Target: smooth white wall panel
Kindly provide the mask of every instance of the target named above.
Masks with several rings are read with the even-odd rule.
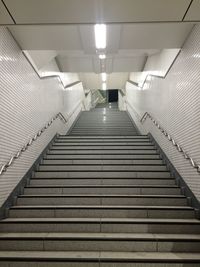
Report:
[[[146,111],[150,113],[163,127],[189,154],[196,161],[200,164],[200,78],[200,25],[195,26],[195,27],[185,43],[182,50],[165,79],[154,77],[148,80],[145,86],[145,90],[138,90],[138,87],[128,83],[126,87],[127,98],[134,108],[134,110],[129,107],[128,109],[136,122],[138,127],[142,133],[146,133],[151,132],[157,141],[166,153],[169,158],[193,191],[200,201],[200,175],[190,164],[157,129],[149,119],[142,125],[139,120]]]
[[[66,107],[70,101],[76,103],[82,99],[83,94],[80,87],[73,86],[73,92],[76,92],[76,96],[70,92],[64,91],[62,86],[57,78],[45,79],[40,79],[24,56],[14,40],[6,28],[2,27],[0,30],[0,74],[1,72],[0,81],[0,165],[5,163],[32,137],[55,115],[60,111],[69,113],[70,109],[72,105]],[[0,177],[0,205],[3,203],[12,190],[30,167],[43,149],[57,132],[66,132],[69,126],[64,127],[63,123],[57,119],[41,137],[15,162],[9,170]],[[77,110],[73,119],[81,109]],[[68,102],[64,101],[67,96]],[[73,122],[71,118],[70,124]]]

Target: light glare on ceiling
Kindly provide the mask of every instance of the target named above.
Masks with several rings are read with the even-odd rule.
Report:
[[[104,54],[100,54],[99,57],[99,59],[105,59],[106,57],[106,55]]]
[[[102,82],[106,82],[107,78],[107,74],[105,73],[101,73],[102,81]]]
[[[104,24],[96,24],[94,28],[95,34],[95,40],[96,48],[99,49],[105,49],[106,47],[106,25]]]
[[[105,82],[103,82],[102,85],[102,90],[106,90],[107,88],[107,86]]]

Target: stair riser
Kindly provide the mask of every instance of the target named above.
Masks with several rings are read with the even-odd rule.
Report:
[[[187,219],[194,218],[194,211],[164,210],[153,210],[143,209],[139,210],[139,209],[134,210],[116,209],[118,210],[108,209],[99,210],[97,209],[59,209],[41,209],[31,209],[25,210],[11,209],[9,212],[9,217],[14,218],[71,218],[126,218],[167,218],[182,219],[180,218]]]
[[[35,172],[34,175],[35,178],[104,178],[102,177],[111,178],[170,178],[170,173],[168,172],[162,172],[156,171],[158,172],[153,172],[147,171],[148,172],[139,171],[141,172],[127,171],[95,171],[86,172],[76,171],[77,172],[69,171],[70,172],[65,171],[55,172],[42,171],[40,172]]]
[[[99,159],[106,160],[104,159],[113,160],[120,160],[124,159],[133,160],[133,164],[137,164],[137,159],[140,159],[140,162],[144,162],[149,159],[152,161],[154,160],[158,160],[160,157],[160,156],[155,154],[153,155],[133,155],[129,154],[125,155],[117,154],[114,155],[110,154],[94,155],[96,154],[90,155],[79,154],[74,155],[70,155],[60,154],[62,155],[56,154],[48,154],[44,156],[44,159],[49,159],[53,160],[55,159],[59,160],[66,159],[71,161],[73,157],[73,161],[75,159],[81,160],[80,159],[88,160],[92,159]]]
[[[89,142],[85,142],[81,141],[82,142],[78,142],[70,141],[72,142],[62,141],[55,141],[52,146],[55,147],[65,146],[66,147],[71,146],[75,147],[77,146],[82,147],[86,146],[90,147],[103,146],[111,146],[118,147],[124,146],[129,148],[129,146],[149,146],[154,147],[150,141],[147,142],[143,141],[138,141],[130,142],[132,141],[127,142],[121,141],[106,141],[108,142],[102,141],[95,142],[93,141]]]
[[[87,164],[93,165],[94,164],[98,165],[111,164],[109,165],[116,164],[114,165],[121,164],[125,164],[135,165],[139,164],[144,165],[161,165],[163,164],[162,160],[147,160],[143,159],[139,160],[123,159],[125,160],[119,159],[114,160],[112,159],[103,160],[99,159],[73,159],[66,160],[58,159],[60,160],[53,159],[49,160],[43,160],[41,164],[52,165],[72,164],[76,165]]]
[[[77,259],[77,258],[73,261],[69,259],[70,260],[52,260],[54,261],[48,260],[36,260],[38,261],[31,260],[31,262],[26,260],[26,258],[22,259],[8,261],[1,261],[0,263],[0,267],[28,267],[26,266],[33,267],[85,267],[122,267],[122,262],[118,261],[112,260],[108,262],[105,259],[104,262],[99,262],[98,256],[93,262],[88,262],[86,258],[86,260]],[[191,259],[191,263],[177,263],[176,264],[177,260],[171,260],[171,263],[158,263],[156,259],[151,259],[150,262],[152,263],[141,263],[141,259],[139,264],[137,260],[132,262],[133,263],[129,262],[128,263],[123,260],[123,267],[199,267],[200,263],[196,263],[195,265]]]
[[[173,241],[169,242],[145,241],[141,241],[133,240],[135,241],[107,240],[61,240],[25,240],[0,240],[0,250],[7,251],[5,250],[12,251],[39,251],[37,250],[44,251],[110,251],[133,252],[200,252],[200,242],[189,242]]]
[[[51,179],[45,178],[39,179],[32,178],[30,181],[30,185],[63,185],[61,186],[68,185],[81,185],[79,184],[86,185],[118,185],[120,184],[127,185],[172,185],[176,184],[174,179],[165,179],[167,178],[159,179],[132,179],[133,178],[127,179],[126,178],[120,179],[114,179],[110,178],[106,179],[96,178],[98,179],[93,178],[89,179],[85,178],[86,179],[79,179],[73,178],[61,179],[57,178],[55,179]]]
[[[150,206],[148,205],[161,206],[165,205],[168,206],[175,206],[173,205],[183,206],[187,205],[187,201],[184,197],[184,199],[166,198],[119,198],[121,197],[115,198],[108,197],[106,198],[94,197],[90,198],[86,197],[67,197],[69,198],[63,197],[57,197],[53,198],[49,197],[41,198],[43,197],[37,197],[30,198],[25,197],[21,198],[17,198],[17,205],[143,205]]]
[[[24,194],[37,194],[35,195],[44,194],[120,194],[135,194],[140,195],[138,194],[144,195],[148,194],[157,195],[165,194],[170,195],[176,195],[180,194],[180,189],[178,188],[172,188],[174,189],[168,188],[25,188],[24,190]]]
[[[107,165],[109,166],[103,165],[71,165],[65,166],[67,165],[40,165],[38,169],[38,171],[75,171],[79,170],[88,171],[98,171],[96,170],[103,171],[118,171],[116,170],[123,171],[121,170],[130,171],[167,171],[167,170],[166,166],[145,166],[124,165]]]
[[[101,135],[97,136],[88,137],[88,136],[73,137],[69,135],[59,135],[59,137],[55,140],[80,140],[78,141],[85,140],[112,140],[110,141],[117,140],[133,140],[142,139],[149,140],[149,137],[146,135],[137,135],[130,137],[125,136],[127,135],[123,136],[120,136],[122,135],[113,137],[111,136],[106,136],[102,137]]]
[[[105,150],[103,149],[110,150],[114,149],[121,150],[141,150],[154,150],[155,148],[154,146],[150,145],[122,145],[118,146],[110,145],[112,146],[107,145],[89,146],[84,145],[84,146],[79,145],[79,146],[68,145],[62,146],[58,146],[52,145],[54,146],[51,146],[50,150],[66,150],[67,152],[68,148],[70,150],[93,150],[100,149]]]
[[[73,137],[69,135],[60,135],[59,137],[54,140],[59,141],[74,141],[74,140],[79,142],[84,141],[112,141],[136,141],[140,140],[145,141],[150,141],[149,137],[144,135],[143,136],[139,135],[131,136],[132,137],[122,136],[114,136],[116,137],[110,136],[93,136],[89,137],[87,136],[83,136],[77,137],[79,136]]]
[[[122,149],[118,150],[120,149],[101,149],[97,150],[95,149],[91,150],[91,149],[74,150],[66,149],[65,150],[59,149],[61,150],[55,149],[50,149],[48,152],[48,154],[55,155],[57,154],[62,155],[79,155],[83,154],[85,155],[96,154],[101,155],[108,154],[112,154],[116,155],[121,154],[131,155],[129,154],[142,155],[157,155],[157,151],[148,149],[146,150],[140,150],[136,149],[132,150]]]
[[[139,224],[127,223],[106,223],[104,222],[100,224],[99,222],[95,223],[77,223],[73,222],[69,223],[64,222],[62,223],[48,223],[50,222],[44,223],[26,223],[20,222],[22,223],[11,223],[13,224],[5,223],[1,223],[0,228],[0,232],[28,232],[26,233],[35,232],[69,232],[67,233],[74,232],[78,233],[85,232],[91,233],[94,232],[117,233],[153,233],[190,234],[200,234],[200,225],[192,225],[188,224],[184,225],[180,224],[170,224],[166,223],[158,224],[147,224],[149,223],[144,224],[138,223]]]

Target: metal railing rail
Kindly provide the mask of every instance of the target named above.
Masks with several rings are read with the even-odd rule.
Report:
[[[37,140],[48,127],[58,118],[60,118],[61,121],[63,121],[63,123],[67,123],[68,121],[75,112],[78,107],[79,107],[81,103],[82,105],[82,101],[80,101],[76,106],[72,112],[68,115],[68,118],[64,118],[66,117],[60,112],[55,115],[51,120],[46,123],[44,127],[37,132],[27,143],[12,156],[10,158],[6,163],[0,166],[0,175],[1,175],[5,172],[6,172],[9,167],[13,164],[13,162],[21,156],[21,154],[27,150],[29,146],[31,146],[33,142]]]
[[[200,165],[184,150],[181,145],[178,144],[166,130],[162,127],[161,128],[160,124],[147,112],[146,111],[140,120],[141,123],[144,123],[147,118],[151,118],[150,119],[154,124],[169,141],[174,145],[179,152],[183,154],[184,158],[190,161],[191,166],[196,169],[199,174],[200,172]],[[125,102],[128,104],[133,110],[133,108],[129,102],[127,101]]]

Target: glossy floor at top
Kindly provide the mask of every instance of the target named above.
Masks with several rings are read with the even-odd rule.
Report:
[[[72,135],[105,135],[109,136],[118,135],[136,135],[139,133],[128,115],[125,111],[119,111],[117,103],[106,103],[104,104],[98,104],[97,107],[90,111],[83,111],[72,129],[69,134]]]

